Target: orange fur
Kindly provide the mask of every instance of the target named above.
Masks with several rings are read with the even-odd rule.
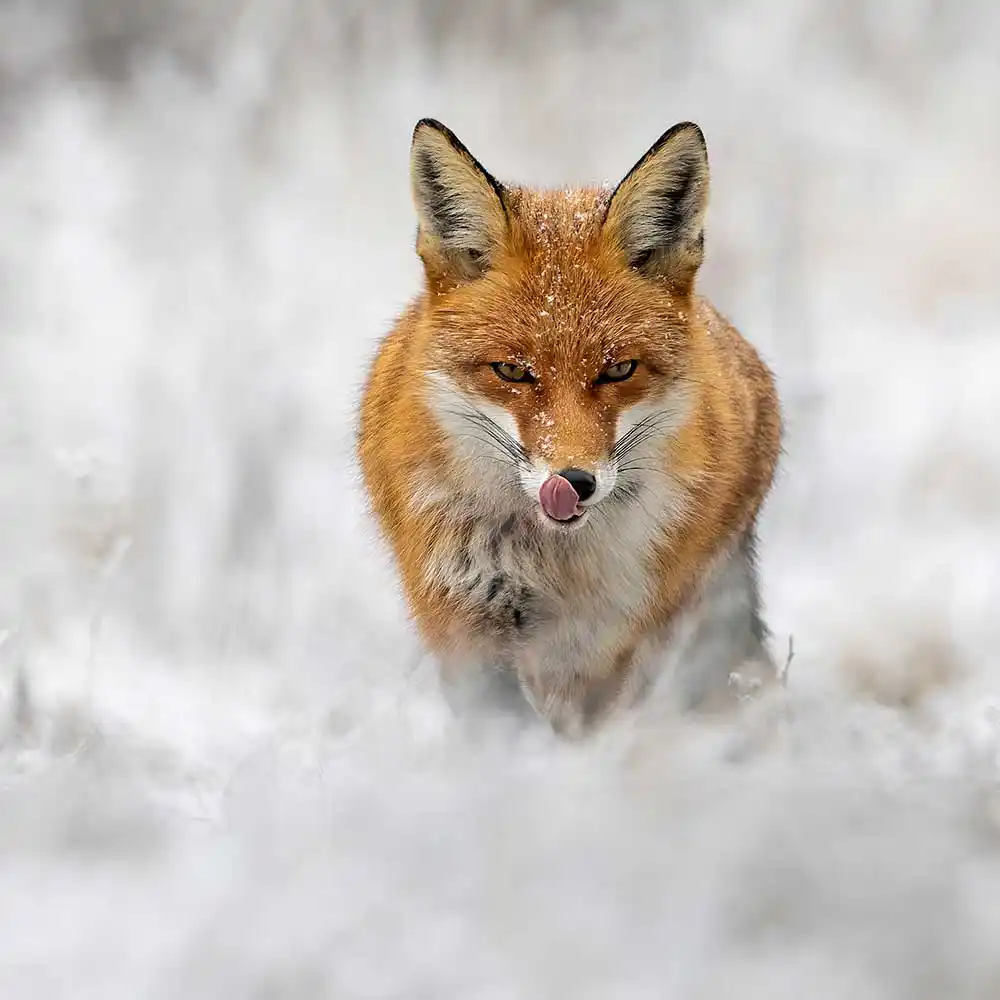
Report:
[[[415,137],[415,156],[443,157],[413,162],[426,287],[382,341],[365,389],[360,418],[359,457],[372,508],[394,554],[411,613],[428,646],[455,670],[467,662],[504,662],[538,710],[560,725],[566,704],[588,718],[615,702],[630,685],[638,650],[656,636],[669,635],[673,620],[693,602],[718,561],[751,530],[774,473],[782,428],[773,378],[753,348],[693,288],[701,251],[700,225],[707,193],[707,166],[693,211],[662,218],[690,225],[693,235],[666,228],[654,199],[642,207],[643,184],[662,199],[662,177],[643,178],[658,154],[656,146],[622,184],[622,199],[603,189],[544,191],[499,186],[444,128],[422,122]],[[578,532],[547,527],[531,495],[507,478],[487,483],[489,454],[470,462],[462,438],[442,419],[435,378],[489,414],[505,414],[530,463],[548,471],[608,463],[632,408],[664,406],[676,412],[676,427],[656,438],[637,469],[635,509],[616,499],[615,519],[598,517],[600,503]],[[536,655],[524,635],[504,638],[483,617],[482,600],[447,585],[433,567],[463,553],[486,522],[495,523],[493,539],[506,531],[523,532],[526,561],[537,550],[537,565],[524,570],[549,618],[601,606],[623,560],[641,576],[641,595],[622,606],[622,621],[594,646],[594,662],[548,677],[553,645]],[[653,235],[669,234],[649,265],[641,255],[628,259],[648,208]],[[641,520],[650,524],[638,551],[615,553],[615,539]],[[631,358],[639,362],[633,377],[618,383],[594,384],[606,367]],[[535,375],[532,383],[504,382],[489,365],[499,362],[522,366]],[[698,154],[687,131],[681,155]],[[690,197],[691,186],[677,184],[678,197]],[[421,192],[419,170],[432,185]]]

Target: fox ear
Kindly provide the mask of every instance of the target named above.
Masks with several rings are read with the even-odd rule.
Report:
[[[419,222],[417,249],[429,271],[461,280],[470,280],[485,272],[507,232],[507,217],[504,205],[504,190],[448,128],[433,119],[421,119],[414,131],[411,150],[411,185]]]
[[[623,254],[629,266],[645,274],[665,277],[684,292],[689,291],[703,256],[703,224],[709,189],[709,169],[704,135],[697,125],[687,122],[673,126],[659,139],[622,180],[611,197],[604,222],[604,232]]]

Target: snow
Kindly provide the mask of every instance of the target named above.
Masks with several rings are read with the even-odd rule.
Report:
[[[987,998],[1000,994],[1000,443],[1000,287],[1000,207],[994,191],[1000,160],[996,6],[751,1],[737,6],[621,4],[613,15],[548,3],[426,7],[215,3],[132,5],[97,0],[0,9],[0,928],[0,996],[15,998],[624,998]],[[706,130],[714,184],[702,288],[755,340],[779,374],[789,425],[783,468],[760,531],[764,593],[777,651],[795,640],[786,689],[733,719],[676,719],[651,708],[582,745],[501,718],[453,716],[409,630],[386,556],[365,517],[352,458],[354,404],[374,342],[419,284],[406,170],[410,129],[426,113],[443,119],[497,177],[553,185],[619,177],[674,120],[695,119]]]

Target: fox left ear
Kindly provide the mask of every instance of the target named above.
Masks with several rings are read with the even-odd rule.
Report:
[[[419,221],[418,251],[430,275],[446,277],[453,281],[473,280],[485,271],[505,238],[508,226],[503,187],[479,162],[449,129],[433,119],[422,119],[415,128],[411,151],[411,186]]]
[[[665,277],[682,292],[690,291],[703,257],[703,226],[709,191],[709,170],[705,140],[701,128],[686,121],[674,126],[659,139],[622,180],[612,195],[605,217],[604,233],[620,250],[629,266],[645,274]]]

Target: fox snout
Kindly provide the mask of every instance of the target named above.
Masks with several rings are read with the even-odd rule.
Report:
[[[576,494],[579,502],[585,502],[595,493],[597,486],[596,477],[592,473],[580,468],[571,467],[562,470],[553,477],[567,481]]]
[[[567,468],[551,475],[544,481],[539,490],[538,497],[542,509],[547,516],[557,521],[570,521],[581,513],[581,504],[596,493],[597,483],[596,477],[588,471],[577,468]]]
[[[521,485],[530,498],[536,502],[543,522],[559,528],[575,528],[584,522],[589,511],[608,497],[615,487],[617,472],[612,461],[600,461],[589,468],[571,466],[553,469],[545,463],[536,462],[521,470]]]

